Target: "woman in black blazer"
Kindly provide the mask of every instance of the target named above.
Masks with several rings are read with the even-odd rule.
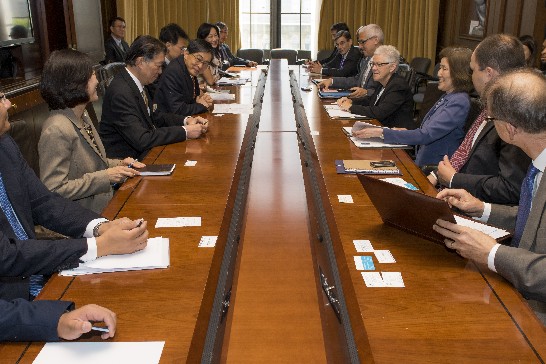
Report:
[[[384,45],[377,48],[372,59],[372,70],[374,81],[378,82],[378,86],[372,96],[353,100],[346,98],[342,98],[338,100],[338,104],[343,110],[348,111],[354,114],[363,115],[378,120],[384,126],[411,129],[415,129],[415,124],[413,121],[413,98],[411,90],[408,84],[404,78],[396,73],[399,64],[400,54],[395,47],[388,45]]]

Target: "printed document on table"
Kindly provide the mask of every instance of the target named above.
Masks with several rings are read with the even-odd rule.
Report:
[[[330,118],[335,119],[369,119],[368,117],[361,115],[353,114],[347,111],[343,111],[338,105],[334,104],[330,105],[324,105],[324,107],[328,114]]]
[[[226,93],[208,93],[210,97],[211,97],[213,101],[230,101],[235,100],[235,96],[234,94]]]
[[[248,78],[233,78],[221,77],[217,82],[218,85],[245,85],[245,83],[251,80]]]
[[[104,256],[88,262],[82,263],[76,268],[68,270],[64,270],[59,273],[62,276],[72,276],[112,272],[166,268],[170,265],[169,248],[169,239],[160,237],[148,239],[146,248],[132,254],[114,255]]]
[[[242,104],[230,103],[228,104],[214,104],[214,107],[213,114],[252,114],[253,112],[253,105],[249,104]]]
[[[102,341],[100,342],[60,342],[46,343],[32,364],[117,364],[121,363],[142,364],[158,364],[160,360],[165,341],[133,342],[122,342]]]

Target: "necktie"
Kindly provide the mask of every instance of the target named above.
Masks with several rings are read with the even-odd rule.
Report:
[[[17,239],[22,240],[27,240],[28,236],[16,215],[12,205],[9,199],[3,181],[1,173],[0,176],[0,207],[4,213],[14,232]],[[38,295],[43,286],[44,280],[43,276],[39,275],[34,275],[30,277],[30,294],[34,297]]]
[[[141,93],[142,96],[147,109],[149,109],[148,100],[145,90],[143,89]]]
[[[485,119],[487,112],[485,107],[471,126],[459,148],[454,152],[450,161],[454,169],[459,172],[468,159],[472,148],[472,143],[475,135],[477,131]]]
[[[346,57],[346,54],[344,57],[343,55],[341,61],[339,65],[339,69],[342,69],[343,68]]]
[[[511,244],[514,247],[518,247],[530,212],[532,201],[532,196],[534,184],[535,179],[539,171],[531,162],[526,176],[522,183],[519,203],[518,212],[516,220],[516,224],[515,231]]]
[[[366,69],[364,73],[364,75],[362,81],[362,88],[365,88],[369,74],[370,70],[371,70],[371,66],[369,62],[366,62]]]

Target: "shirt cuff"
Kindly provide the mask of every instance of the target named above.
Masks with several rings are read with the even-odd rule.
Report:
[[[453,174],[449,182],[449,183],[448,187],[451,188],[452,182],[455,174]]]
[[[494,272],[497,273],[494,263],[495,257],[497,251],[500,246],[500,244],[496,243],[498,244],[495,244],[489,253],[488,258],[487,264],[489,269]]]
[[[109,220],[105,218],[98,218],[89,222],[83,235],[83,237],[88,238],[92,238],[93,236],[93,230],[95,227],[97,225],[102,222],[108,222]]]
[[[87,237],[87,242],[88,248],[86,254],[85,254],[79,259],[84,262],[92,261],[96,259],[97,259],[97,247],[96,238],[92,237],[88,238]]]
[[[187,116],[184,118],[183,125],[184,126],[188,125],[188,120],[190,117],[191,116]]]
[[[474,217],[474,219],[484,223],[487,223],[491,213],[491,204],[489,203],[484,203],[484,210],[481,216],[479,217]]]

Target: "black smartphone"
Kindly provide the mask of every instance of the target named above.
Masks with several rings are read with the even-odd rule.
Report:
[[[394,161],[386,160],[382,160],[380,161],[374,161],[370,162],[370,165],[375,168],[388,167],[393,167],[395,166],[395,162]]]

